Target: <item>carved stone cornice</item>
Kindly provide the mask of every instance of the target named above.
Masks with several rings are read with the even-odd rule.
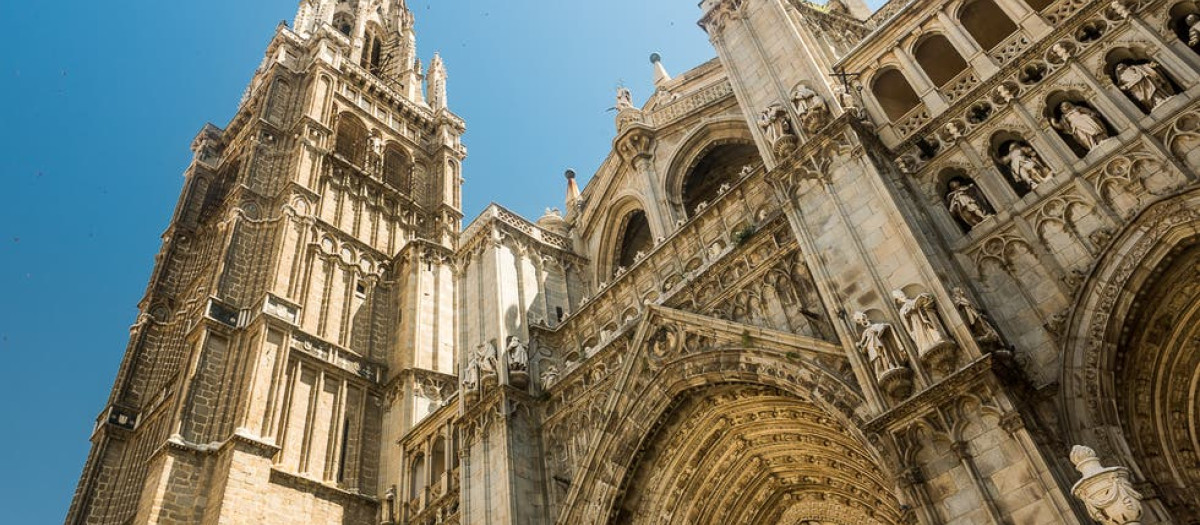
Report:
[[[632,125],[615,140],[615,148],[625,161],[636,166],[636,160],[652,157],[656,141],[655,133],[653,129],[643,125]]]
[[[866,423],[865,430],[874,433],[896,429],[932,410],[942,406],[961,395],[973,391],[980,384],[992,375],[994,360],[990,354],[975,361],[936,384],[916,394]]]
[[[708,33],[711,38],[717,37],[724,29],[730,20],[736,19],[742,16],[740,12],[743,4],[743,0],[706,0],[701,6],[705,13],[697,24]]]

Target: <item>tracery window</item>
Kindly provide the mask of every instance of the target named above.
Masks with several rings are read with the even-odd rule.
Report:
[[[342,114],[339,118],[335,147],[335,153],[341,156],[346,160],[355,165],[360,167],[364,165],[368,148],[368,132],[365,126],[356,118],[348,114]]]
[[[407,155],[399,148],[393,145],[388,147],[385,153],[383,168],[383,177],[385,182],[406,195],[411,196],[412,188],[412,176],[413,166]]]

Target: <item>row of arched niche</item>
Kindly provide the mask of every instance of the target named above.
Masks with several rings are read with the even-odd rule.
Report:
[[[939,92],[946,90],[971,66],[946,36],[940,33],[930,33],[917,41],[911,50],[911,56]],[[988,51],[1002,44],[1018,31],[1018,27],[993,0],[976,0],[966,3],[958,10],[957,21],[981,49]],[[887,66],[876,73],[870,82],[871,93],[888,120],[892,122],[900,121],[922,104],[921,99],[901,70],[895,66]],[[1200,53],[1200,9],[1191,1],[1178,3],[1171,11],[1171,29],[1180,40]],[[1118,66],[1147,64],[1151,62],[1147,55],[1137,50],[1117,49],[1108,54],[1106,73],[1120,86]],[[1054,3],[1048,0],[1023,0],[1034,10],[1041,12]],[[1146,112],[1154,109],[1126,92],[1133,102]],[[1098,32],[1083,31],[1078,37],[1084,40],[1101,37]]]

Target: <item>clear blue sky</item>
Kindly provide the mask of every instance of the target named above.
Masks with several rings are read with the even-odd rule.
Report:
[[[190,157],[189,142],[206,121],[225,126],[278,21],[294,16],[296,0],[103,1],[0,1],[0,46],[7,51],[0,58],[0,174],[4,182],[0,211],[0,379],[0,507],[5,523],[36,524],[62,522],[89,446],[89,432],[108,395],[164,231],[174,207]],[[414,0],[420,56],[426,61],[439,50],[448,64],[450,106],[468,122],[464,207],[469,220],[493,199],[535,219],[547,207],[562,206],[565,167],[590,175],[608,153],[613,133],[613,95],[618,83],[630,86],[639,102],[651,94],[650,51],[660,51],[671,73],[678,73],[715,56],[698,26],[697,0],[615,0],[603,2],[551,0]]]

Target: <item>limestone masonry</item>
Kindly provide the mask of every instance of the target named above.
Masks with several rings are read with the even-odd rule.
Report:
[[[656,90],[642,108],[621,88],[612,152],[582,191],[568,172],[565,206],[531,222],[495,204],[464,228],[461,201],[464,122],[448,109],[446,67],[437,56],[426,66],[417,59],[412,13],[402,0],[303,0],[293,24],[279,27],[232,123],[203,127],[111,396],[96,421],[91,450],[66,521],[70,525],[698,524],[877,525],[920,524],[1200,524],[1200,5],[1190,0],[893,0],[872,14],[861,0],[704,0],[696,13],[719,58],[673,77],[657,55],[652,59]]]

